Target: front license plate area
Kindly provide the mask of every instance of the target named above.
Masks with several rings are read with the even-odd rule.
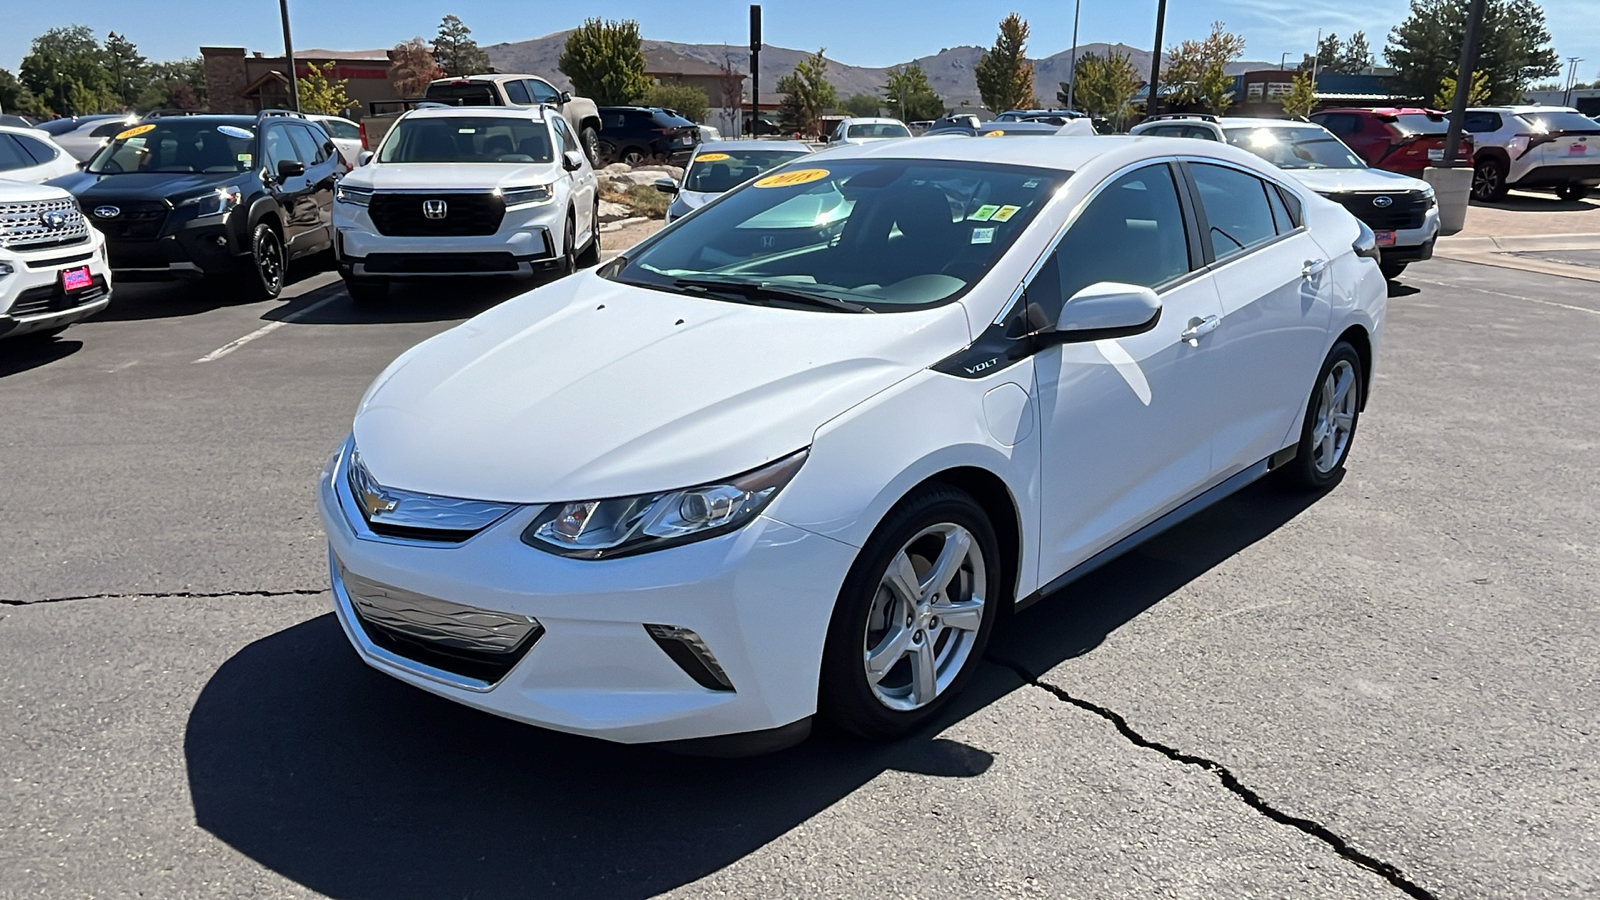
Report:
[[[1396,232],[1392,230],[1375,231],[1376,243],[1378,247],[1391,247],[1395,245],[1396,241]]]
[[[94,284],[88,266],[82,266],[63,270],[59,273],[61,288],[69,294],[90,288]]]

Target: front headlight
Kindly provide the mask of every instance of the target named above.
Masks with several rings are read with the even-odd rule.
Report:
[[[198,206],[197,217],[203,217],[223,214],[237,207],[241,198],[241,192],[239,186],[229,186],[181,201],[177,205],[181,207]]]
[[[335,202],[345,203],[357,206],[369,206],[374,191],[369,188],[360,188],[347,185],[341,182],[335,187]]]
[[[611,558],[652,551],[721,535],[743,526],[760,513],[799,470],[809,453],[804,449],[761,468],[720,482],[679,490],[637,496],[551,505],[523,531],[522,540],[529,545],[558,555],[584,559]]]
[[[509,188],[501,190],[504,203],[507,208],[539,204],[549,202],[554,196],[552,187],[548,184],[532,185],[534,186]]]

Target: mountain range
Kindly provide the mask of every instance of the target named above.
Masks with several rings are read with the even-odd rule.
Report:
[[[973,70],[987,49],[976,46],[960,46],[912,60],[926,72],[933,88],[949,105],[976,104],[979,98]],[[556,67],[568,33],[564,31],[529,40],[491,45],[484,48],[497,70],[540,75],[563,89],[571,89],[570,81]],[[743,45],[697,44],[644,40],[645,51],[664,50],[716,67],[729,60],[737,70],[749,71],[749,49]],[[891,67],[878,68],[853,66],[829,59],[828,78],[842,98],[859,93],[878,95],[884,90]],[[1057,84],[1070,80],[1071,50],[1033,60],[1036,92],[1041,105],[1054,107]],[[809,52],[773,46],[763,47],[759,63],[762,95],[773,96],[777,79],[791,72]],[[1104,54],[1112,48],[1128,54],[1136,71],[1148,76],[1151,53],[1121,44],[1091,43],[1078,46],[1079,55],[1090,52]],[[1275,67],[1270,63],[1243,61],[1229,65],[1228,74]]]

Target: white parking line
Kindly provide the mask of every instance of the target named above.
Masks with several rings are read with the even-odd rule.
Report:
[[[246,335],[232,341],[193,361],[193,364],[210,362],[226,356],[243,346],[278,329],[301,319],[333,301],[341,298],[343,294],[335,294],[287,315],[282,319],[271,322]]]
[[[1600,309],[1577,306],[1544,299],[1504,293],[1504,292],[1488,290],[1467,285],[1449,284],[1417,278],[1408,278],[1406,282],[1413,282],[1454,289],[1465,289],[1492,296],[1512,298],[1559,308],[1587,313],[1600,316]]]

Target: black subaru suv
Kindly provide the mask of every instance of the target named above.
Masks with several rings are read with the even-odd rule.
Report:
[[[127,281],[207,277],[236,280],[252,299],[276,299],[283,286],[288,262],[332,247],[331,213],[336,179],[349,170],[325,130],[296,113],[269,110],[255,116],[219,115],[167,116],[148,119],[123,130],[89,160],[82,171],[50,182],[73,193],[88,219],[104,233],[115,279]]]

